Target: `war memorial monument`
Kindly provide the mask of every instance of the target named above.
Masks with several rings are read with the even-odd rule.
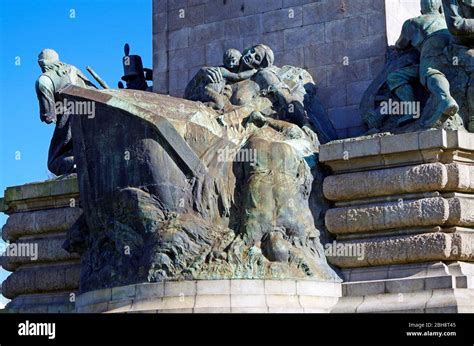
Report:
[[[401,312],[426,313],[474,313],[474,83],[474,2],[467,0],[257,0],[153,0],[153,69],[147,69],[126,44],[123,58],[124,74],[119,88],[113,90],[92,71],[93,79],[76,67],[61,61],[61,53],[47,47],[38,55],[39,73],[30,80],[37,92],[40,120],[55,126],[48,157],[48,168],[57,177],[44,181],[9,187],[0,201],[0,209],[9,216],[1,235],[12,247],[31,242],[38,244],[38,259],[1,256],[1,266],[12,273],[2,284],[2,294],[9,299],[8,312],[68,312],[87,313],[120,312],[248,313],[276,312],[329,313]]]

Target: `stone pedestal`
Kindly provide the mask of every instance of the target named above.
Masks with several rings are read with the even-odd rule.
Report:
[[[474,134],[435,130],[391,136],[383,135],[339,141],[321,147],[320,159],[333,173],[324,180],[324,195],[334,203],[325,218],[326,227],[335,239],[333,246],[339,248],[340,252],[329,258],[330,263],[342,269],[344,280],[343,289],[344,297],[334,311],[346,312],[401,311],[432,312],[473,312],[474,283],[473,279],[474,261]]]
[[[7,188],[1,204],[3,212],[10,216],[2,230],[2,236],[4,240],[10,243],[10,248],[23,244],[37,247],[37,259],[21,257],[12,254],[0,257],[0,263],[4,269],[13,273],[2,283],[2,294],[12,300],[6,307],[11,312],[27,312],[32,313],[55,312],[71,312],[74,308],[74,295],[78,288],[80,269],[80,259],[78,255],[69,253],[62,248],[66,233],[82,212],[79,206],[77,178],[74,176],[67,179],[46,181]]]
[[[440,262],[411,265],[385,266],[342,270],[347,282],[341,283],[283,280],[213,280],[148,283],[91,291],[78,296],[75,311],[79,313],[372,313],[376,312],[445,313],[474,313],[474,265],[461,262],[456,262],[449,265]]]
[[[319,313],[330,312],[337,303],[342,294],[340,283],[308,281],[282,280],[202,280],[198,281],[189,281],[150,283],[111,288],[88,292],[79,296],[77,300],[76,311],[80,313],[96,313],[100,312],[121,313],[142,312],[161,313],[306,313]]]
[[[324,194],[332,203],[325,218],[327,228],[335,240],[326,245],[335,249],[328,260],[339,269],[344,283],[284,280],[213,280],[149,283],[91,291],[77,296],[75,304],[69,299],[77,290],[79,279],[79,257],[62,249],[65,233],[79,217],[77,182],[75,178],[35,183],[7,189],[4,200],[0,201],[3,209],[10,216],[2,231],[4,239],[16,244],[23,242],[38,244],[39,254],[37,261],[16,257],[2,257],[2,265],[12,273],[3,284],[3,294],[12,300],[8,306],[9,311],[26,312],[185,312],[190,313],[227,312],[302,312],[335,313],[358,312],[474,312],[474,134],[435,130],[393,136],[389,135],[343,140],[320,146],[320,160],[331,172],[324,182]]]
[[[337,313],[372,313],[376,312],[411,313],[474,313],[474,264],[462,262],[454,262],[449,264],[438,262],[436,263],[427,263],[371,267],[348,269],[342,271],[346,281],[342,284],[343,296],[331,312]]]

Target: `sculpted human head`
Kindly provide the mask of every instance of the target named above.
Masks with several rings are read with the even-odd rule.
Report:
[[[43,49],[39,55],[38,56],[38,63],[42,71],[43,72],[47,71],[55,67],[59,62],[59,56],[57,52],[55,50],[47,48],[48,49]]]
[[[274,59],[274,54],[270,47],[260,44],[255,46],[248,48],[244,50],[243,55],[241,61],[246,67],[253,69],[265,68],[273,65]]]
[[[421,12],[423,15],[428,14],[438,14],[443,13],[442,4],[442,0],[421,0],[420,4],[421,6]]]
[[[236,70],[239,66],[240,61],[242,56],[242,54],[239,50],[231,48],[227,50],[224,54],[223,61],[224,66],[228,69],[231,70]]]

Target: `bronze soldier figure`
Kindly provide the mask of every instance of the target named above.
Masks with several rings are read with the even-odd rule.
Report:
[[[70,84],[77,85],[83,87],[96,88],[84,75],[81,71],[74,66],[61,62],[58,53],[51,49],[43,49],[38,57],[38,62],[43,74],[37,79],[35,87],[39,103],[41,121],[48,124],[55,123],[56,125],[50,145],[48,156],[48,169],[56,175],[61,175],[75,172],[75,168],[72,144],[69,113],[60,106],[59,91],[66,86]]]
[[[404,23],[401,35],[396,44],[396,49],[405,50],[413,47],[420,52],[420,65],[409,66],[389,74],[387,81],[392,92],[402,101],[415,102],[415,96],[411,85],[414,78],[419,78],[421,84],[427,88],[436,101],[436,109],[429,118],[423,120],[422,125],[428,127],[439,120],[443,121],[455,115],[459,109],[458,105],[450,93],[450,85],[443,71],[445,60],[444,50],[449,44],[450,37],[442,11],[442,5],[441,0],[421,0],[422,15],[408,20]],[[400,125],[409,120],[405,117],[399,120]]]

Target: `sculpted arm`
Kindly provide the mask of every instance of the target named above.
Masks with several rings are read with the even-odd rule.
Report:
[[[461,36],[465,37],[474,36],[474,18],[463,18],[459,11],[459,7],[456,0],[443,0],[443,7],[448,28],[451,33],[456,36]]]
[[[254,123],[256,126],[261,127],[266,125],[283,134],[291,139],[298,139],[304,137],[304,131],[296,125],[285,121],[274,119],[270,117],[265,117],[259,112],[251,112],[251,114],[247,120],[247,123]]]
[[[399,50],[406,50],[412,47],[411,40],[411,23],[408,19],[403,25],[401,34],[395,45],[396,49]]]
[[[302,138],[304,137],[304,133],[297,125],[283,121],[270,118],[266,118],[268,119],[268,125],[277,131],[278,131],[286,135],[288,138],[293,139],[297,139]]]
[[[54,96],[54,86],[50,78],[43,75],[37,80],[35,87],[40,109],[40,120],[49,124],[56,121],[55,99]]]
[[[224,68],[220,68],[222,73],[222,76],[227,80],[231,82],[238,82],[247,79],[251,78],[257,71],[255,69],[239,73],[233,73]]]

